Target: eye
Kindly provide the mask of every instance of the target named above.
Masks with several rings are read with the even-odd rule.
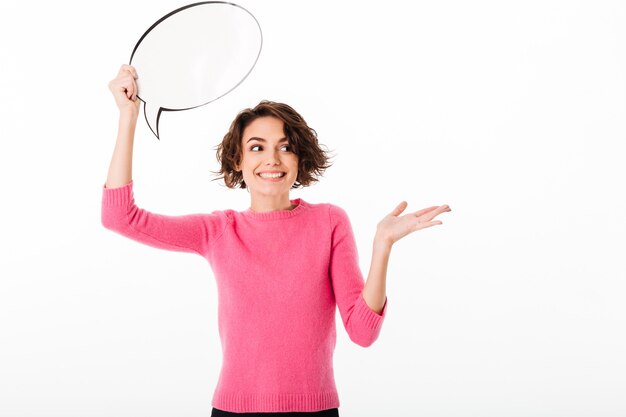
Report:
[[[255,148],[259,148],[259,150],[263,148],[259,145],[253,145],[250,149],[250,151],[256,152],[255,149]]]
[[[281,148],[282,149],[287,152],[291,152],[291,146],[287,145],[282,145]]]

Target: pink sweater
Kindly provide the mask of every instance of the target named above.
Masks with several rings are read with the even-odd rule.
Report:
[[[298,198],[291,202],[298,205],[294,209],[260,213],[248,209],[241,212],[230,210],[180,216],[169,216],[151,213],[135,206],[131,183],[118,188],[103,188],[102,222],[105,227],[132,239],[157,248],[199,254],[208,261],[214,273],[218,291],[218,326],[223,356],[222,367],[212,402],[213,407],[229,412],[310,412],[339,407],[339,400],[333,373],[333,354],[336,343],[335,311],[337,305],[345,328],[351,340],[360,346],[368,347],[377,339],[385,316],[387,301],[380,315],[369,308],[362,296],[364,281],[358,265],[358,255],[350,222],[344,210],[332,204],[310,204]]]

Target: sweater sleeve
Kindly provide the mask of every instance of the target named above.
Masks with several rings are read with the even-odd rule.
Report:
[[[378,337],[383,323],[387,308],[387,298],[380,314],[370,309],[363,298],[362,293],[365,283],[359,266],[357,248],[350,221],[345,211],[339,207],[330,204],[330,213],[332,240],[329,272],[336,300],[344,326],[351,340],[360,346],[369,347]]]
[[[104,227],[136,241],[157,248],[174,251],[196,253],[204,257],[210,248],[210,244],[218,238],[225,229],[229,219],[224,212],[216,211],[210,214],[196,214],[177,216],[170,216],[152,213],[140,208],[135,204],[133,192],[133,181],[124,186],[115,188],[103,188],[101,215],[101,220]]]

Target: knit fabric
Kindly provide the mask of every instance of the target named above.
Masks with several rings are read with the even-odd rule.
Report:
[[[386,300],[380,315],[370,309],[362,296],[364,280],[358,264],[357,248],[348,216],[344,210],[332,204],[310,204],[299,198],[290,201],[297,207],[290,210],[264,212],[224,210],[203,214],[172,216],[151,213],[135,205],[132,182],[119,188],[103,188],[102,209],[102,224],[107,228],[139,242],[161,249],[199,254],[209,262],[216,280],[218,293],[218,326],[223,356],[221,372],[213,395],[212,407],[231,412],[310,412],[339,407],[340,403],[333,373],[333,354],[336,343],[335,311],[337,307],[350,340],[363,347],[368,347],[378,338],[387,308]]]

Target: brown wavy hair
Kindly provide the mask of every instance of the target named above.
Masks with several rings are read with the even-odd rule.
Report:
[[[247,188],[241,171],[236,171],[236,166],[241,162],[242,154],[242,142],[244,129],[257,118],[267,116],[272,116],[284,121],[284,133],[292,150],[298,157],[298,175],[292,188],[306,187],[317,181],[324,171],[332,165],[328,151],[321,148],[325,145],[319,144],[316,131],[308,126],[303,117],[287,104],[263,100],[256,107],[245,109],[239,112],[222,141],[216,148],[216,157],[221,166],[219,171],[215,172],[219,179],[223,179],[226,186],[230,188]]]

